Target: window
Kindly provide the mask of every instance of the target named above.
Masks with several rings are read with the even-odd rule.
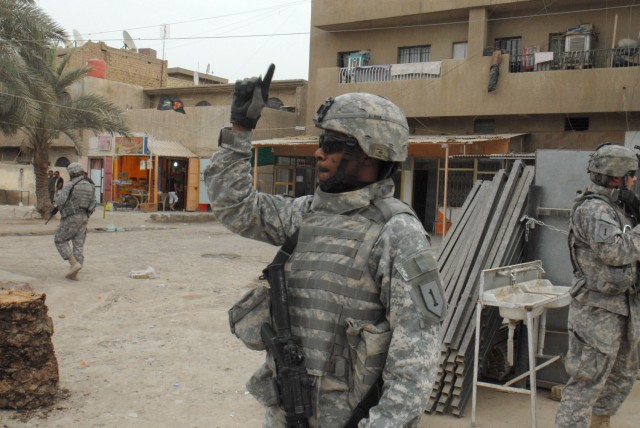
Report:
[[[453,43],[452,54],[452,58],[455,59],[463,59],[467,57],[468,42],[457,42]]]
[[[61,157],[57,159],[54,165],[56,167],[62,167],[66,168],[70,163],[69,159],[65,157]]]
[[[346,68],[349,64],[349,56],[358,52],[360,51],[346,51],[344,52],[338,52],[337,63],[337,67],[342,68]]]
[[[511,37],[507,38],[501,38],[495,40],[495,49],[500,50],[509,54],[510,61],[509,68],[510,72],[519,72],[520,70],[522,51],[522,46],[521,37]]]
[[[565,122],[564,131],[585,131],[589,129],[589,117],[574,117],[570,118],[565,118]]]
[[[474,122],[474,133],[481,134],[495,134],[496,132],[495,119],[476,119]]]
[[[400,64],[407,63],[430,62],[430,45],[424,45],[422,46],[402,47],[398,49],[398,63]]]

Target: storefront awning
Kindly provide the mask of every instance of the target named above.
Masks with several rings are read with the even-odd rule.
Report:
[[[443,135],[410,135],[408,143],[409,155],[415,157],[440,158],[444,156],[482,156],[523,152],[525,133],[511,133],[509,134]],[[271,147],[274,154],[286,156],[312,156],[318,144],[318,136],[305,135],[301,136],[285,137],[266,140],[252,141],[253,147]]]
[[[192,152],[186,147],[180,143],[175,141],[167,141],[151,140],[148,144],[148,148],[152,155],[163,157],[176,158],[197,158],[198,156]]]

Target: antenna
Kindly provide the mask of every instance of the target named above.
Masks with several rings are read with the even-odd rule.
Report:
[[[74,29],[72,31],[76,46],[79,47],[83,45],[85,43],[80,32],[78,30]]]
[[[127,50],[131,50],[132,51],[137,52],[137,48],[132,38],[129,33],[125,30],[123,32],[123,41],[124,45],[123,48]]]

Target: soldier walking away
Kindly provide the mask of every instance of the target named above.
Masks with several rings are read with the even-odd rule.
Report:
[[[86,234],[88,219],[94,211],[97,204],[94,192],[94,186],[85,178],[82,166],[78,162],[68,164],[67,170],[71,179],[62,188],[55,198],[55,204],[61,215],[61,220],[54,238],[55,245],[62,258],[68,261],[70,266],[65,278],[78,280],[78,273],[82,268],[84,260],[83,251]]]
[[[605,143],[597,148],[591,156],[587,168],[592,182],[584,192],[577,197],[570,214],[569,249],[574,272],[568,321],[569,347],[565,363],[567,373],[571,376],[563,391],[555,422],[556,428],[610,428],[610,419],[628,396],[636,379],[638,364],[637,348],[640,337],[640,298],[637,293],[638,265],[640,250],[639,202],[632,190],[636,179],[635,174],[638,167],[638,158],[632,150],[621,146]]]
[[[248,391],[266,408],[264,427],[344,427],[416,427],[426,406],[438,367],[440,321],[447,312],[441,282],[428,235],[410,207],[395,198],[392,176],[399,164],[407,159],[408,129],[406,118],[398,107],[385,98],[367,93],[350,93],[327,99],[313,119],[322,132],[315,155],[319,185],[314,194],[293,198],[257,192],[251,185],[251,134],[266,103],[274,68],[272,64],[265,76],[237,81],[231,111],[232,127],[220,130],[219,151],[213,155],[204,175],[214,216],[232,231],[248,238],[283,246],[279,254],[285,253],[281,282],[287,284],[281,296],[271,290],[271,310],[257,312],[252,308],[269,307],[260,303],[265,293],[248,294],[229,312],[233,332],[253,349],[267,349],[266,361],[247,382]],[[291,380],[291,360],[303,361],[303,374]],[[279,329],[284,317],[292,335],[289,341],[282,343]],[[273,313],[282,306],[287,303],[288,313]],[[277,350],[289,352],[284,358]],[[266,334],[277,331],[276,338]]]

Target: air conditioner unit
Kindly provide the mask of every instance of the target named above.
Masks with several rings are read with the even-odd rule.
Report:
[[[579,35],[567,35],[565,39],[565,52],[580,51],[586,51],[592,49],[594,43],[594,39],[593,35],[589,34],[581,34]]]

